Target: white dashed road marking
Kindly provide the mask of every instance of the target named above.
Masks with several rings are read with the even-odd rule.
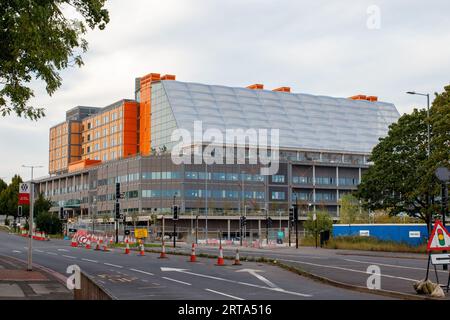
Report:
[[[155,274],[148,272],[146,272],[141,270],[130,268],[129,270],[137,272],[144,274],[150,275],[152,276]]]
[[[121,266],[117,265],[108,263],[104,263],[104,265],[110,266],[118,268],[124,268]]]
[[[76,257],[67,255],[62,255],[62,256],[67,258],[76,259]]]
[[[234,296],[224,293],[210,289],[204,289],[207,291],[211,292],[224,296],[237,300],[243,300],[245,299]]]
[[[94,263],[98,263],[99,262],[95,260],[85,259],[87,258],[82,258],[83,261],[86,261]]]
[[[166,277],[161,277],[164,279],[175,282],[183,284],[188,285],[190,286],[191,284],[189,283],[174,279]]]

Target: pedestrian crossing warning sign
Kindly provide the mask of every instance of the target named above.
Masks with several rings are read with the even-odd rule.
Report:
[[[429,251],[450,250],[450,234],[447,230],[442,224],[439,220],[436,220],[431,236],[428,242],[427,249],[427,251]]]

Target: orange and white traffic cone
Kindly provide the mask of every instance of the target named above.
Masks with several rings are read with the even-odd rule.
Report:
[[[96,243],[95,249],[93,250],[99,251],[100,250],[100,246],[99,241],[97,238],[95,242],[96,242]]]
[[[219,254],[218,259],[216,265],[219,266],[224,266],[225,264],[224,265],[223,251],[222,247],[220,244],[219,250]]]
[[[142,242],[140,245],[140,250],[138,255],[141,256],[145,256],[145,252],[144,245]]]
[[[85,248],[87,249],[91,249],[91,241],[88,239],[90,238],[88,238]]]
[[[189,262],[197,262],[196,259],[195,245],[193,242],[192,245],[191,254]]]
[[[113,237],[114,236],[111,236],[109,242],[111,246],[114,242]]]
[[[71,247],[78,247],[77,240],[76,242],[76,237],[74,236],[71,241]]]
[[[129,244],[127,241],[126,246],[124,254],[125,252],[125,254],[129,254],[130,252]]]
[[[108,243],[106,240],[103,245],[103,251],[109,251],[108,247]]]
[[[162,249],[159,257],[157,258],[162,259],[168,258],[167,257],[165,249],[165,244],[163,240],[162,243]]]
[[[236,253],[235,260],[233,264],[234,265],[242,265],[240,262],[239,249],[236,249]]]

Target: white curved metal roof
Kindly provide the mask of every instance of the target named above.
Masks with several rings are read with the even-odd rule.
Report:
[[[225,129],[280,129],[280,148],[321,150],[362,153],[370,153],[373,147],[378,143],[378,139],[386,135],[390,124],[396,121],[400,116],[394,105],[390,103],[347,99],[296,93],[291,93],[230,87],[218,85],[209,85],[176,81],[161,81],[166,93],[176,121],[179,128],[184,128],[193,132],[193,120],[199,120],[203,122],[203,130],[210,128],[216,128],[225,133]]]

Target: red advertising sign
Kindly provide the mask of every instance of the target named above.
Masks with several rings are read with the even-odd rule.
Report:
[[[20,183],[19,188],[18,205],[29,205],[30,203],[30,185],[27,183]]]
[[[21,205],[29,205],[30,203],[30,194],[28,193],[20,193],[18,199],[18,204]]]

